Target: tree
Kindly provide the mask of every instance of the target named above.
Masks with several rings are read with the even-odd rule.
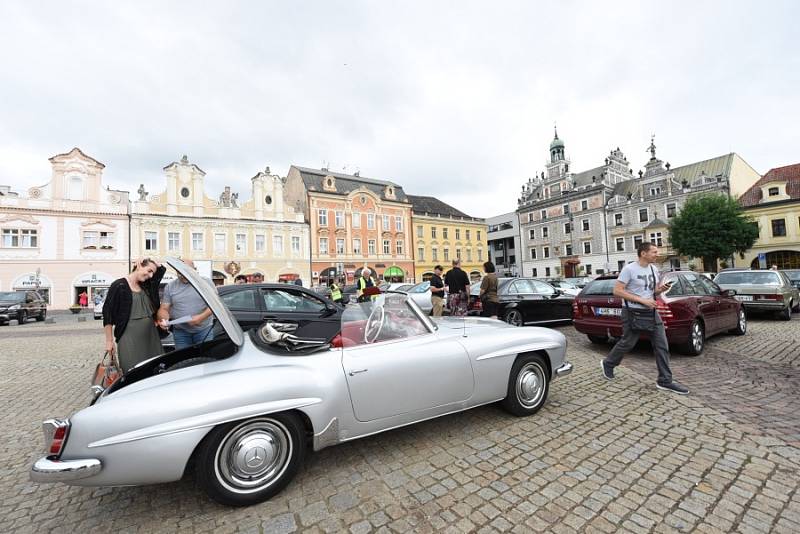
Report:
[[[671,220],[669,227],[670,243],[679,254],[703,259],[705,271],[715,271],[718,258],[727,258],[735,252],[743,253],[755,243],[759,234],[757,224],[743,213],[741,207],[735,199],[723,194],[708,194],[689,198],[679,214]]]

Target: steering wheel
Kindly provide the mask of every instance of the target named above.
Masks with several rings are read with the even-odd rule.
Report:
[[[370,314],[365,325],[364,338],[365,343],[370,344],[374,342],[380,334],[384,322],[385,314],[383,306],[376,305]]]

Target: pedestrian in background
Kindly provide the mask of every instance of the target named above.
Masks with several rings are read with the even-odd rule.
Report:
[[[294,285],[301,286],[302,288],[303,282],[302,284],[302,279],[298,277],[294,281]]]
[[[136,262],[131,273],[113,282],[108,290],[103,307],[103,321],[105,336],[105,350],[113,356],[117,354],[120,367],[124,372],[140,362],[164,352],[155,322],[156,312],[159,308],[159,285],[167,269],[151,259],[146,258]]]
[[[499,297],[497,292],[498,288],[498,282],[495,265],[490,260],[483,264],[485,275],[481,281],[480,294],[480,298],[482,306],[482,316],[494,319],[498,318]]]
[[[159,325],[166,330],[169,320],[183,319],[189,317],[188,321],[173,325],[173,334],[176,351],[212,339],[213,339],[213,316],[205,301],[185,277],[179,274],[177,279],[168,283],[164,290],[161,303],[158,312]],[[195,268],[192,260],[182,260],[185,265],[193,269]],[[211,281],[206,279],[211,286]]]
[[[342,306],[343,300],[341,288],[335,280],[331,280],[329,283],[330,297],[333,302]]]
[[[377,283],[371,275],[371,270],[365,266],[361,271],[361,275],[357,281],[357,302],[366,302],[369,300],[374,300],[375,296],[374,294],[371,298],[365,294],[365,289],[372,287],[377,287]]]
[[[468,300],[468,290],[470,286],[470,282],[466,273],[460,268],[461,262],[460,258],[456,258],[452,262],[453,267],[445,275],[444,282],[447,287],[448,299],[448,305],[451,316],[465,316],[467,312]]]
[[[84,289],[79,295],[79,305],[82,307],[87,307],[88,303],[88,295]]]
[[[430,285],[432,309],[431,316],[438,317],[442,317],[443,310],[445,291],[444,282],[441,277],[444,268],[440,265],[436,265],[434,268],[434,273],[430,280]]]
[[[261,272],[257,272],[252,275],[252,283],[263,283],[264,281],[264,276]]]
[[[624,306],[622,312],[623,336],[614,346],[601,364],[604,377],[609,380],[614,379],[614,368],[620,364],[625,354],[634,347],[644,330],[648,333],[653,349],[658,371],[657,388],[683,395],[689,394],[688,388],[673,380],[670,364],[669,347],[663,322],[657,311],[655,297],[669,289],[670,284],[659,284],[659,276],[652,264],[657,260],[658,248],[650,242],[643,242],[637,249],[638,261],[629,263],[622,269],[613,289],[613,296],[623,299]],[[641,316],[641,320],[636,317],[637,313]]]
[[[244,274],[240,274],[235,277],[234,282],[235,285],[247,284],[247,278]]]

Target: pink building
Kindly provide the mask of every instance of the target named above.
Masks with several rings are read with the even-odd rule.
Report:
[[[106,189],[102,184],[103,164],[74,148],[70,152],[51,157],[52,175],[48,183],[30,188],[25,192],[13,192],[9,186],[0,186],[0,291],[37,288],[52,308],[63,309],[77,302],[80,294],[86,290],[91,307],[95,295],[104,293],[113,280],[126,274],[129,262],[128,225],[129,201],[128,192]]]

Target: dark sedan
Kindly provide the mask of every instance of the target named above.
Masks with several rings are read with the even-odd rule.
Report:
[[[540,324],[545,324],[568,321],[572,319],[572,305],[574,297],[569,296],[547,283],[531,278],[498,278],[498,293],[499,301],[498,317],[512,325],[518,326]]]
[[[277,330],[291,333],[299,337],[332,339],[340,330],[342,308],[312,290],[299,286],[284,284],[242,284],[222,286],[218,288],[219,295],[244,330],[260,326],[265,322],[270,322]]]
[[[734,297],[736,291],[725,291],[702,274],[689,271],[661,273],[665,282],[673,281],[672,287],[664,294],[658,296],[656,300],[659,314],[664,323],[668,341],[678,346],[685,354],[698,355],[704,350],[706,338],[719,333],[728,332],[739,335],[746,334],[747,324],[745,313],[741,303]],[[589,283],[575,299],[573,323],[577,331],[588,335],[589,340],[594,343],[606,343],[609,339],[622,336],[621,312],[623,305],[622,300],[613,295],[613,288],[616,283],[616,276],[602,276]]]

